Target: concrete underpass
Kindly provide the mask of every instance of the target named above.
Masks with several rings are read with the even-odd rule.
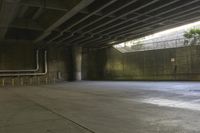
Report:
[[[79,0],[0,0],[0,133],[122,133],[200,133],[200,127],[200,47],[200,19],[199,14],[200,4],[200,0]]]

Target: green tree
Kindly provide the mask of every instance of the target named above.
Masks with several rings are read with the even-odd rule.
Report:
[[[198,43],[200,40],[200,29],[192,29],[184,33],[184,37],[188,40],[191,40],[191,44],[190,42],[191,45],[194,44]]]

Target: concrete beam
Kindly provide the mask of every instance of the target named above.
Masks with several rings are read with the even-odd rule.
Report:
[[[46,0],[46,1],[45,3],[40,0],[22,0],[20,3],[20,5],[26,6],[33,7],[43,8],[45,5],[45,8],[54,10],[67,11],[68,11],[68,9],[64,4],[57,0]]]
[[[39,8],[38,9],[34,15],[33,18],[34,20],[38,18],[42,13],[43,12],[43,8],[41,7]]]
[[[16,15],[16,13],[19,7],[19,4],[20,0],[3,0],[2,3],[2,7],[0,11],[0,26],[4,28],[0,28],[0,40],[3,40],[4,39],[8,29],[9,24],[12,22]]]
[[[59,19],[44,31],[44,33],[37,38],[34,42],[38,42],[42,40],[49,35],[50,35],[53,30],[65,22],[76,14],[83,9],[93,2],[95,0],[81,0],[81,2],[74,7],[62,17]]]
[[[97,46],[102,47],[106,47],[110,46],[126,41],[132,40],[139,37],[140,36],[144,36],[158,32],[164,29],[168,29],[174,27],[176,27],[178,24],[179,26],[187,23],[196,21],[200,19],[199,15],[198,17],[192,18],[193,19],[188,19],[184,21],[181,21],[177,23],[175,23],[161,27],[161,28],[154,29],[150,29],[145,32],[146,33],[142,32],[136,34],[128,35],[126,34],[128,33],[124,34],[123,35],[123,36],[127,36],[126,39],[116,41],[118,42],[113,44],[108,44],[107,42],[113,41],[111,40],[113,39],[108,39],[102,40],[98,42],[94,42],[96,43],[95,47]],[[119,37],[118,37],[114,39],[119,39]],[[89,46],[90,47],[92,44]]]
[[[24,17],[24,15],[28,9],[30,7],[24,6],[21,8],[20,14],[19,12],[19,17],[22,18]]]
[[[106,35],[112,37],[117,34],[118,34],[121,32],[117,32],[115,31],[117,31],[122,28],[126,28],[132,25],[132,26],[138,24],[138,23],[148,21],[150,19],[155,18],[153,17],[158,17],[162,15],[173,11],[177,9],[179,9],[185,6],[192,4],[196,2],[198,2],[198,0],[194,0],[192,1],[191,1],[182,5],[177,6],[177,7],[171,9],[164,12],[162,12],[154,16],[148,17],[146,19],[140,20],[136,22],[129,25],[125,25],[119,28],[120,27],[116,27],[114,31],[113,29],[111,32],[116,32],[116,33],[116,34],[113,34],[112,36],[109,34],[108,33],[110,32],[106,32],[105,36]],[[142,25],[139,26],[141,28],[144,28],[145,26],[150,24],[151,23],[155,23],[155,21],[157,25],[157,21],[165,20],[165,19],[169,17],[169,16],[161,18],[157,19],[154,19],[156,20],[149,23]],[[100,30],[94,33],[99,34],[97,33],[103,32],[120,24],[121,23],[117,23],[117,24],[104,29]],[[148,13],[149,13],[153,11],[157,10],[157,8],[156,8],[153,9],[147,12]],[[134,31],[135,33],[135,29],[129,28],[128,30],[133,32]],[[177,17],[180,12],[176,13],[178,14],[172,14],[173,16],[175,15],[176,17],[173,17],[176,18]],[[123,30],[123,33],[127,33],[128,32],[127,30]],[[166,5],[162,5],[161,7],[165,6]],[[173,20],[173,18],[169,18],[171,19],[170,20]],[[189,9],[187,10],[193,10],[191,9],[193,8]],[[146,14],[145,12],[144,14],[140,14],[142,15]],[[137,27],[133,27],[135,28],[138,28],[138,25]],[[85,43],[89,43],[91,42],[87,42]],[[123,21],[121,24],[124,23]],[[159,10],[160,7],[158,7]],[[169,19],[167,19],[168,22]],[[94,38],[95,40],[97,39],[95,38]],[[81,44],[84,45],[86,44]],[[196,8],[195,6],[194,8]],[[199,8],[198,6],[197,8]],[[183,12],[185,12],[184,10]],[[133,18],[135,18],[134,16]]]
[[[27,19],[17,19],[13,21],[9,26],[9,27],[22,29],[26,29],[39,31],[43,31],[45,29],[42,27],[35,21]]]
[[[56,36],[47,42],[49,43],[63,35],[63,33],[68,31],[73,27],[77,25],[86,20],[92,16],[97,14],[99,12],[112,4],[118,0],[111,0],[111,1],[107,3],[101,7],[96,10],[95,10],[87,15],[83,18],[78,21],[65,29],[62,31],[61,32],[58,36]]]

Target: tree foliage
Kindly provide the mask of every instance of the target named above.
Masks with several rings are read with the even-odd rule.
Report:
[[[200,29],[191,29],[191,30],[184,33],[184,37],[188,39],[190,39],[198,37],[199,39],[200,35]]]

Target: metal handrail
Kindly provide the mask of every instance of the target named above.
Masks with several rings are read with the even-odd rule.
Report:
[[[140,44],[131,46],[130,49],[128,47],[120,48],[122,49],[126,49],[127,52],[145,51],[150,50],[158,49],[171,48],[184,47],[190,45],[190,44],[188,41],[186,44],[186,39],[184,38],[177,38],[179,39],[175,39],[162,41],[153,42]],[[196,44],[196,43],[192,45],[198,45],[198,43]]]

